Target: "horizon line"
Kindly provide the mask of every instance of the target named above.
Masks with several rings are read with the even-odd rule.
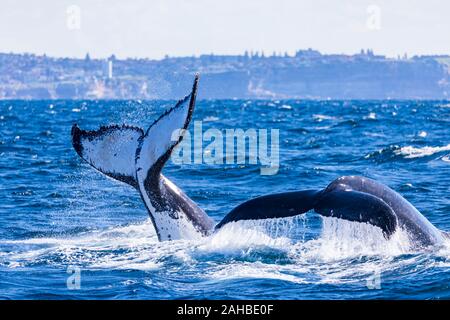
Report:
[[[113,53],[109,56],[97,57],[96,56],[92,57],[90,53],[87,51],[84,57],[74,56],[65,56],[53,55],[45,53],[31,52],[22,51],[22,52],[13,51],[5,52],[0,50],[0,54],[11,55],[26,55],[56,59],[68,59],[83,60],[89,55],[90,59],[97,60],[106,60],[114,56],[115,59],[120,60],[148,60],[161,61],[170,58],[200,58],[203,56],[217,56],[228,57],[243,56],[247,53],[251,56],[255,57],[256,56],[260,58],[279,57],[287,57],[294,58],[297,52],[317,51],[323,56],[346,56],[350,57],[362,54],[363,50],[367,55],[370,50],[373,56],[382,56],[389,59],[398,59],[406,56],[408,59],[414,57],[449,57],[450,53],[445,53],[409,54],[406,52],[395,56],[391,56],[381,53],[376,53],[370,48],[361,48],[359,52],[349,53],[337,53],[323,52],[317,49],[311,48],[307,48],[305,49],[297,49],[294,54],[287,52],[289,51],[280,52],[282,51],[268,53],[263,50],[245,50],[240,53],[231,54],[229,53],[216,53],[214,52],[188,55],[174,55],[166,54],[162,57],[158,58],[145,57],[141,56],[125,56],[127,57],[118,56]]]

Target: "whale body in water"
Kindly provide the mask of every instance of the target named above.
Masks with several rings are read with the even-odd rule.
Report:
[[[368,178],[356,176],[344,176],[333,181],[325,189],[297,191],[266,195],[252,199],[239,205],[232,210],[216,225],[208,215],[178,187],[161,173],[173,150],[181,141],[193,115],[199,80],[198,74],[195,78],[191,93],[179,101],[151,124],[146,131],[137,127],[125,125],[115,125],[103,126],[94,131],[84,131],[74,124],[71,132],[73,146],[79,156],[97,170],[114,179],[128,184],[138,191],[149,213],[159,240],[193,239],[209,235],[229,223],[235,221],[269,219],[289,217],[302,214],[312,210],[323,216],[370,224],[380,228],[386,238],[390,238],[399,228],[406,230],[413,243],[421,247],[441,244],[448,236],[433,225],[412,205],[398,193],[386,186]],[[175,130],[179,131],[178,140],[173,140],[172,135]]]

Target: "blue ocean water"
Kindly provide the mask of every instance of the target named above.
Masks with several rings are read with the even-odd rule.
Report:
[[[407,235],[400,232],[388,241],[383,238],[379,229],[367,225],[320,217],[312,213],[280,221],[236,223],[201,241],[176,241],[159,243],[140,197],[131,187],[106,178],[81,161],[71,147],[70,127],[75,122],[85,129],[96,129],[100,124],[125,123],[147,127],[166,108],[174,103],[167,101],[1,101],[0,110],[0,299],[217,299],[221,298],[242,299],[405,299],[450,298],[450,244],[417,252],[410,247]],[[176,165],[170,161],[163,172],[217,221],[239,203],[261,194],[324,187],[335,178],[349,174],[364,175],[391,186],[411,202],[434,224],[442,230],[450,231],[450,104],[446,102],[390,101],[262,101],[231,100],[198,101],[193,120],[202,120],[204,128],[280,129],[280,168],[277,175],[260,176],[260,165]],[[72,270],[79,271],[80,289],[67,286]]]

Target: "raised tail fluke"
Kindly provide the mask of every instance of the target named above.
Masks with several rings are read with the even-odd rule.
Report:
[[[182,140],[186,130],[191,120],[194,109],[199,79],[198,74],[195,78],[191,93],[181,100],[172,108],[167,111],[150,126],[143,137],[139,141],[139,146],[136,152],[136,177],[140,193],[153,221],[159,240],[190,239],[209,234],[213,227],[213,223],[203,210],[196,205],[192,200],[171,182],[160,173],[170,156],[173,150]]]
[[[168,179],[162,175],[161,171],[176,145],[181,142],[191,119],[195,104],[199,78],[197,74],[191,93],[181,100],[172,108],[159,117],[145,132],[139,128],[128,126],[113,126],[103,127],[95,131],[82,131],[76,124],[72,128],[72,140],[74,148],[81,158],[98,170],[108,176],[131,185],[139,191],[153,222],[159,240],[167,240],[196,238],[210,233],[213,228],[213,220],[185,194]]]

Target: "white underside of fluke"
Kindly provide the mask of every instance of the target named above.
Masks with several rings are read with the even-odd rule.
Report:
[[[104,134],[93,137],[81,137],[80,142],[83,148],[82,157],[89,163],[97,169],[104,173],[116,174],[124,176],[135,177],[135,155],[138,144],[138,140],[142,133],[134,129],[128,128],[119,128],[115,129],[107,129]]]

